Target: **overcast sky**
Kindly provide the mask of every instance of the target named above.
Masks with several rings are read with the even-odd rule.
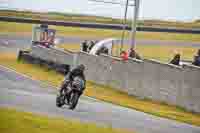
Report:
[[[112,17],[122,18],[124,11],[124,6],[117,5],[103,4],[87,1],[89,0],[0,0],[0,8],[20,9],[24,9],[42,11],[52,11],[63,12],[72,13],[87,14]],[[191,21],[196,19],[200,19],[200,0],[141,0],[140,5],[140,9],[139,18],[142,19],[159,19],[170,20],[187,21]],[[130,6],[129,11],[129,19],[132,15],[132,11]],[[112,1],[110,0],[103,0],[106,1]],[[115,1],[120,1],[118,0],[112,0]]]

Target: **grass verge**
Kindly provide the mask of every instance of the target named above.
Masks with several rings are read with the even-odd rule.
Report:
[[[172,119],[183,122],[195,125],[200,126],[200,114],[196,114],[191,112],[187,112],[187,111],[181,108],[174,106],[167,105],[162,103],[150,101],[151,100],[140,100],[132,96],[127,95],[127,94],[114,89],[106,86],[97,85],[97,84],[90,82],[87,83],[87,88],[85,91],[84,95],[85,95],[99,99],[108,102],[130,108],[134,109],[154,115],[161,117]],[[38,65],[34,65],[28,64],[24,62],[17,62],[16,60],[16,56],[13,54],[8,53],[6,54],[1,54],[0,59],[0,65],[7,66],[5,67],[11,68],[19,72],[27,75],[35,79],[47,82],[53,85],[58,86],[59,86],[63,78],[63,76],[57,73],[56,72],[40,66]]]
[[[65,133],[69,131],[75,133],[116,133],[125,132],[129,133],[126,131],[118,129],[114,129],[110,127],[101,127],[91,123],[82,123],[79,121],[71,120],[67,120],[55,118],[49,118],[45,116],[38,115],[30,113],[18,111],[14,110],[15,109],[0,108],[0,122],[1,120],[0,128],[0,132],[3,133],[15,133],[13,132],[20,133]]]
[[[122,35],[122,31],[116,30],[99,29],[83,28],[68,27],[56,26],[51,26],[49,27],[53,28],[57,30],[57,35],[67,36],[69,37],[70,36],[82,38],[86,37],[87,38],[95,38],[97,39],[113,37],[120,38]],[[199,35],[195,34],[186,34],[174,33],[170,33],[150,32],[137,32],[136,38],[139,39],[143,39],[162,40],[173,40],[193,42],[199,42],[200,40],[200,39]],[[24,24],[8,22],[0,22],[0,28],[1,34],[10,34],[14,35],[18,34],[27,35],[31,36],[32,30],[32,24]],[[128,38],[130,37],[127,31],[125,36]]]

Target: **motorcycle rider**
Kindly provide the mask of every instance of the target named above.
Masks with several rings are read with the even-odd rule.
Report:
[[[84,91],[85,87],[86,81],[84,73],[85,67],[82,63],[81,65],[79,65],[71,71],[66,75],[64,80],[61,86],[60,93],[61,94],[64,88],[65,90],[66,86],[68,86],[69,83],[72,83],[73,79],[78,76],[82,78],[84,81],[84,87],[82,88]]]

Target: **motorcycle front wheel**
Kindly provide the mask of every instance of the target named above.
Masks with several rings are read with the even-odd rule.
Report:
[[[56,98],[56,106],[58,107],[62,107],[65,103],[65,99],[64,90],[62,89],[59,93]]]
[[[69,109],[73,110],[73,108],[74,110],[77,105],[79,98],[80,95],[78,94],[80,93],[74,92],[71,94],[71,96],[69,104]]]

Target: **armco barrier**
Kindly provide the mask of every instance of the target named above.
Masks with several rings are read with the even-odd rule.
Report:
[[[124,75],[124,71],[120,71],[118,70],[122,70],[123,67],[122,66],[123,64],[119,58],[107,57],[109,56],[103,55],[97,56],[86,54],[88,53],[80,52],[78,56],[78,64],[83,64],[85,65],[87,69],[86,70],[87,79],[95,82],[99,84],[108,85],[109,85],[115,88],[119,89],[124,87],[123,82],[125,81],[120,78]],[[116,71],[119,75],[115,76],[116,75]],[[125,89],[121,90],[124,91],[124,90]]]
[[[121,90],[121,91],[129,93],[131,95],[135,95],[138,93],[142,93],[140,88],[142,87],[142,81],[143,75],[142,77],[143,71],[143,62],[138,60],[130,59],[128,60],[130,61],[122,61],[120,58],[112,57],[105,55],[96,56],[90,55],[86,53],[81,52],[82,53],[79,53],[78,61],[79,59],[78,64],[83,64],[87,67],[86,73],[88,81],[89,80],[91,80],[99,84],[108,85]]]
[[[159,81],[160,75],[159,71],[160,63],[155,61],[149,60],[144,60],[143,73],[142,88],[143,94],[142,96],[146,98],[149,98],[154,100],[158,100],[159,94],[159,88],[160,90],[159,85],[160,84]]]
[[[158,61],[154,60],[148,60],[146,59],[142,61],[133,59],[129,59],[128,61],[123,61],[119,58],[103,55],[97,56],[82,52],[76,53],[69,52],[65,52],[59,49],[47,48],[37,46],[33,46],[31,54],[40,58],[53,61],[58,63],[71,65],[84,64],[86,67],[86,79],[99,84],[106,85],[110,86],[119,90],[135,96],[143,98],[148,98],[157,101],[164,102],[169,104],[181,106],[190,111],[200,112],[200,68],[190,65],[184,65],[183,67],[162,63]]]
[[[86,71],[87,79],[96,82],[96,83],[111,86],[124,92],[131,93],[129,94],[133,94],[136,92],[141,90],[137,88],[140,88],[142,83],[141,81],[142,77],[141,75],[142,69],[141,70],[142,61],[139,61],[130,59],[130,61],[122,61],[120,58],[112,57],[104,55],[96,56],[90,55],[86,53],[81,52],[78,56],[78,64],[83,64],[85,65],[87,69]]]
[[[145,96],[143,97],[147,97],[150,98],[154,100],[168,102],[166,103],[177,105],[179,102],[181,98],[180,99],[179,94],[182,90],[183,74],[183,69],[180,67],[174,65],[166,64],[153,60],[144,60],[144,67],[143,71],[144,75],[143,80],[143,88],[145,92]]]
[[[35,57],[38,57],[42,59],[55,62],[60,64],[64,64],[73,65],[74,63],[74,54],[73,52],[69,52],[68,50],[68,52],[61,49],[55,48],[48,48],[41,46],[37,45],[39,46],[32,46],[31,55]]]
[[[182,98],[180,94],[183,91],[182,84],[184,77],[183,69],[180,67],[174,65],[166,64],[162,64],[159,69],[160,76],[159,81],[159,88],[160,86],[159,93],[159,101],[169,101],[166,103],[170,104],[177,105],[182,101]]]
[[[100,75],[97,75],[97,68],[98,70],[96,62],[96,56],[90,55],[86,53],[81,52],[79,53],[78,54],[77,60],[78,59],[77,63],[79,63],[76,65],[80,64],[84,64],[86,68],[86,71],[85,72],[87,80],[99,81],[98,80],[98,76]]]
[[[143,98],[144,94],[144,90],[140,88],[144,87],[142,86],[143,82],[143,76],[144,78],[143,72],[144,62],[140,60],[134,59],[130,59],[126,62],[124,62],[125,67],[126,66],[123,70],[125,71],[127,75],[126,82],[127,85],[126,85],[128,92],[129,96],[130,95],[138,96]]]
[[[181,95],[183,96],[182,106],[183,106],[189,110],[195,111],[196,112],[200,112],[200,67],[198,67],[191,65],[185,65],[183,66],[184,70],[184,77],[183,86],[183,91]]]
[[[61,64],[51,61],[43,59],[39,57],[32,56],[29,51],[19,51],[18,58],[17,57],[18,61],[22,60],[27,62],[28,63],[34,64],[38,64],[42,66],[44,66],[49,69],[52,69],[62,74],[66,74],[68,73],[70,69],[70,65],[66,64]]]
[[[140,94],[141,89],[138,88],[141,88],[142,78],[143,77],[141,69],[143,66],[143,62],[141,61],[134,60],[130,59],[127,61],[122,61],[121,59],[106,57],[106,58],[110,59],[108,58],[112,59],[111,68],[110,80],[109,85],[119,89],[124,92],[126,92],[131,95],[137,95],[138,92]]]

